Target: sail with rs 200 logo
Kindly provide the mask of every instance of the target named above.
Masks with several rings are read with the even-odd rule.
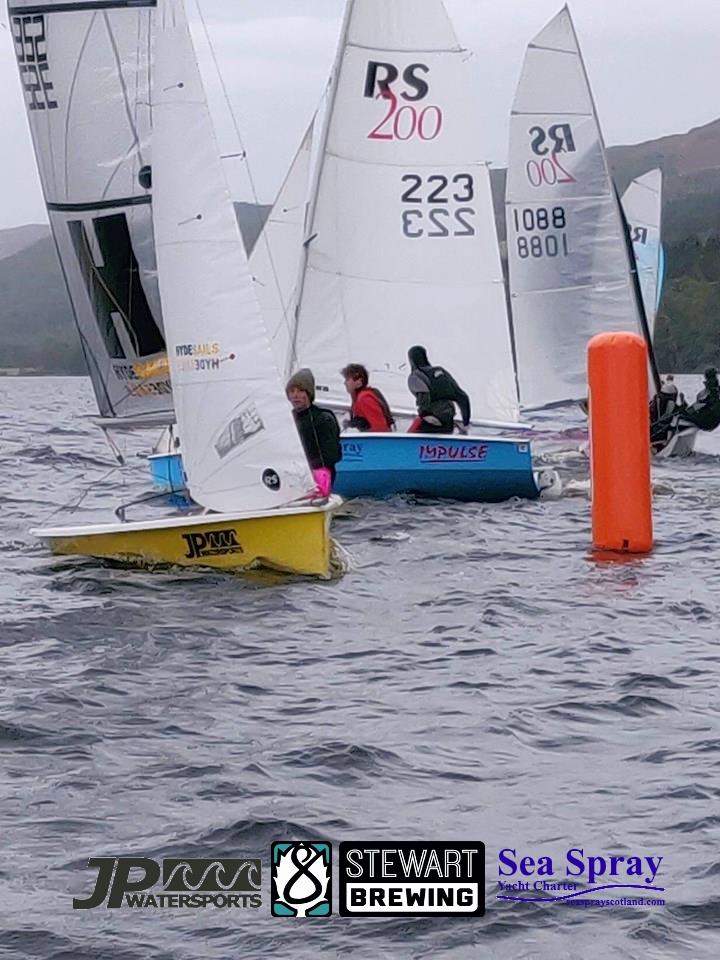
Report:
[[[8,12],[33,143],[50,223],[100,413],[120,425],[126,420],[171,422],[172,402],[153,243],[150,168],[151,111],[151,43],[157,0],[9,0]]]
[[[582,399],[587,395],[585,354],[588,341],[595,334],[608,331],[633,330],[646,337],[653,373],[657,376],[626,224],[610,175],[605,149],[589,84],[569,10],[565,6],[529,44],[512,109],[506,199],[506,212],[509,278],[520,403],[525,409]]]
[[[312,366],[324,400],[340,405],[347,400],[338,372],[351,358],[361,360],[394,411],[409,407],[407,351],[412,344],[424,344],[431,358],[449,369],[470,395],[474,420],[516,422],[517,401],[507,309],[491,197],[482,103],[476,102],[469,53],[460,44],[441,0],[349,0],[320,133],[296,293],[296,320],[287,367]]]

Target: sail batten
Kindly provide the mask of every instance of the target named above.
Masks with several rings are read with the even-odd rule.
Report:
[[[569,11],[564,7],[528,46],[512,110],[506,203],[509,276],[520,401],[523,408],[538,408],[586,397],[586,346],[592,336],[603,331],[628,330],[643,332],[620,207],[609,172],[605,148],[588,79]]]

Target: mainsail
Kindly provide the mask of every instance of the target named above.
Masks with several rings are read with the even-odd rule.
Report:
[[[662,173],[660,169],[654,169],[631,181],[622,198],[622,206],[628,223],[648,325],[652,335],[662,290],[664,262],[661,239],[662,185]]]
[[[155,0],[10,0],[8,9],[29,121],[50,221],[100,412],[105,417],[141,417],[172,412],[152,236],[150,152],[150,52]]]
[[[156,252],[178,426],[183,440],[183,459],[190,494],[204,507],[223,512],[260,509],[281,505],[303,495],[312,487],[312,480],[287,401],[283,394],[254,289],[186,19],[184,0],[159,0],[153,81],[154,221]]]
[[[487,166],[478,159],[487,154],[482,105],[475,102],[467,52],[460,47],[441,0],[349,0],[331,87],[307,225],[296,327],[291,349],[293,365],[313,367],[322,398],[340,403],[347,400],[339,370],[350,361],[366,364],[373,383],[396,409],[409,408],[413,400],[407,390],[407,349],[417,343],[426,347],[432,361],[447,367],[471,396],[474,419],[517,420],[517,401],[508,318]]]
[[[309,185],[310,162],[313,139],[313,124],[311,124],[296,154],[261,233],[256,242],[249,259],[261,311],[268,333],[279,372],[284,373],[287,365],[297,296],[298,272],[305,232],[305,223]]]
[[[506,201],[507,236],[511,303],[521,406],[532,408],[586,397],[586,346],[592,336],[603,331],[630,330],[643,333],[643,319],[631,264],[625,226],[610,174],[592,95],[569,11],[565,6],[528,46],[512,111]]]

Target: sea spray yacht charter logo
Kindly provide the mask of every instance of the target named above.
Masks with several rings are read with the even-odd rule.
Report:
[[[358,843],[346,842],[340,844],[339,871],[339,908],[341,916],[416,916],[463,915],[482,916],[484,912],[484,844],[478,842],[456,843],[403,842],[395,843]]]
[[[504,848],[499,851],[497,900],[537,903],[558,903],[570,906],[664,906],[665,900],[656,896],[645,896],[648,891],[663,893],[665,889],[658,877],[663,860],[661,856],[606,854],[587,854],[582,846],[566,850],[561,861],[551,855],[523,855],[514,848]]]
[[[109,908],[118,908],[125,905],[133,908],[204,908],[210,906],[221,908],[257,908],[261,906],[261,861],[257,859],[220,859],[170,858],[159,861],[142,857],[110,858],[101,857],[88,859],[88,866],[98,871],[94,890],[87,899],[73,898],[73,909],[92,909],[104,904]],[[153,889],[160,883],[162,877],[162,892]]]
[[[331,915],[332,891],[332,851],[330,843],[301,841],[297,842],[274,842],[271,848],[272,887],[271,906],[273,917],[325,917]]]

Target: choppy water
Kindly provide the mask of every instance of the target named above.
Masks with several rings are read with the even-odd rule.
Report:
[[[717,957],[720,769],[718,674],[720,443],[712,436],[694,460],[655,465],[657,546],[651,557],[600,565],[589,556],[589,504],[582,494],[551,502],[480,505],[357,502],[335,524],[335,535],[354,557],[354,570],[338,582],[320,583],[264,576],[247,581],[225,575],[128,571],[83,560],[54,560],[26,534],[28,527],[84,495],[77,518],[145,487],[144,466],[132,453],[127,471],[114,469],[100,433],[81,418],[94,412],[89,387],[83,379],[0,380],[1,543],[0,726],[0,957],[45,960],[276,957],[520,958]],[[483,919],[282,921],[269,917],[267,869],[260,911],[71,910],[71,896],[88,896],[94,875],[84,865],[92,856],[261,856],[267,868],[270,841],[295,837],[339,840],[483,840],[487,845],[487,914]],[[496,902],[498,850],[561,856],[572,845],[588,852],[662,856],[666,907],[654,909],[569,908]],[[585,479],[587,464],[567,442],[536,451],[573,481]]]

